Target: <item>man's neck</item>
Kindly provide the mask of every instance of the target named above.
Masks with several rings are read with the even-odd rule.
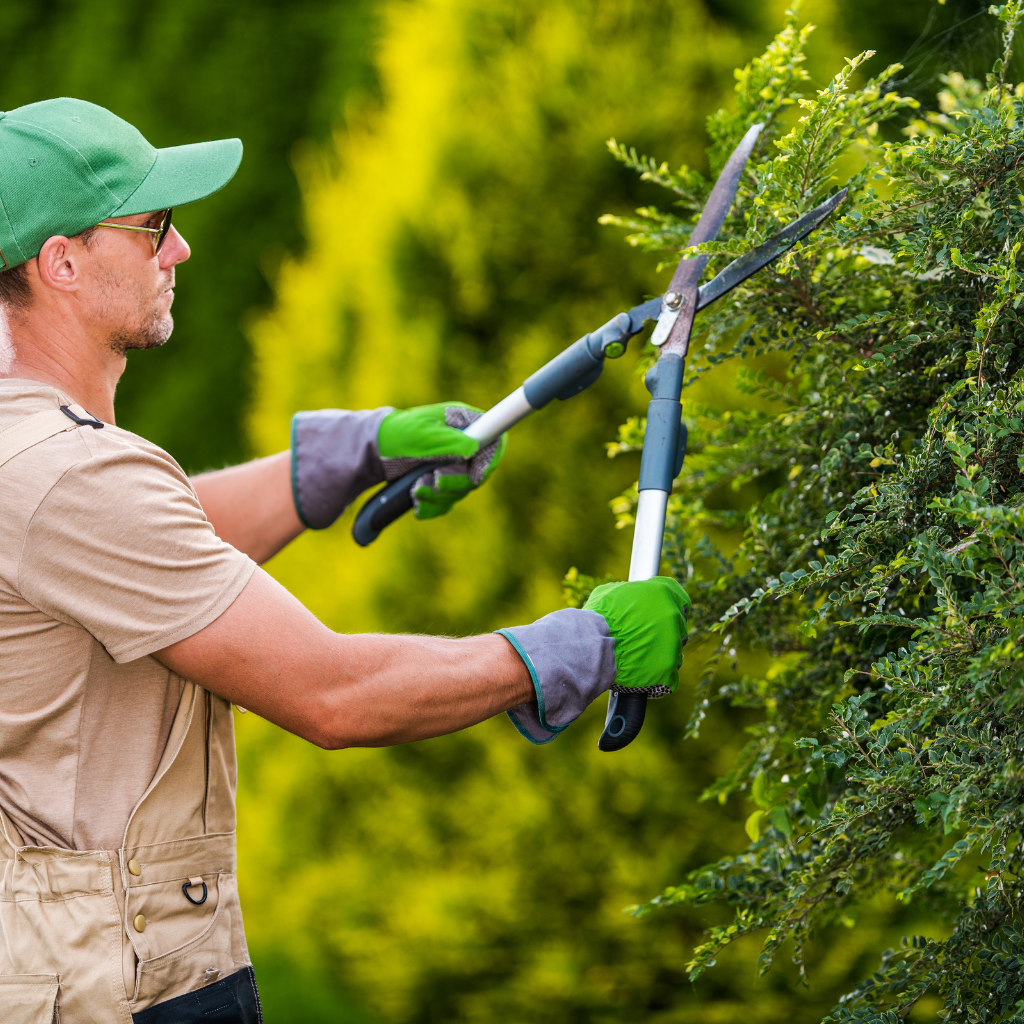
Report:
[[[6,333],[11,351],[10,358],[0,365],[0,377],[26,379],[52,386],[66,393],[76,403],[104,422],[115,424],[114,397],[116,386],[125,368],[126,359],[95,340],[77,337],[61,324],[48,321],[48,317],[30,313],[9,317],[6,326],[0,318],[0,335]]]

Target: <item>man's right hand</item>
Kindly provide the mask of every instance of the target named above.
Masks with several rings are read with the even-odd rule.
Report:
[[[604,618],[615,641],[616,677],[611,689],[617,692],[632,692],[655,698],[674,694],[678,685],[678,673],[682,663],[682,649],[688,637],[687,618],[691,604],[689,596],[674,578],[659,576],[643,581],[606,583],[595,588],[583,608],[599,613]]]
[[[156,652],[154,657],[176,673],[318,745],[328,748],[398,744],[453,732],[508,710],[517,728],[533,742],[547,742],[574,720],[595,698],[613,686],[674,688],[689,601],[679,585],[667,578],[597,588],[586,609],[562,609],[525,626],[464,638],[374,634],[341,635],[327,628],[270,576],[258,568],[237,599],[221,616],[191,636]]]
[[[686,615],[691,603],[688,596],[674,578],[658,577],[644,581],[605,584],[595,589],[583,610],[565,609],[549,614],[531,625],[499,630],[515,648],[531,672],[536,700],[509,710],[509,717],[526,738],[535,743],[548,743],[578,717],[595,698],[609,689],[658,697],[675,692],[687,630]]]

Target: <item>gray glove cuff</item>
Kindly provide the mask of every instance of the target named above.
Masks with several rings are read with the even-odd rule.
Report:
[[[541,618],[532,624],[497,630],[512,644],[530,671],[536,694],[536,702],[528,702],[509,710],[507,714],[520,733],[535,745],[550,742],[585,710],[588,705],[614,683],[616,672],[614,642],[604,617],[593,611],[577,609],[562,609]]]
[[[377,437],[381,421],[393,408],[389,406],[372,410],[354,411],[330,409],[295,413],[292,422],[292,484],[294,503],[300,520],[309,528],[322,529],[330,526],[362,491],[385,480],[385,472],[378,454]]]

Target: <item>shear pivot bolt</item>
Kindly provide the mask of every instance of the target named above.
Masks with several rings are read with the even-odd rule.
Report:
[[[674,292],[667,292],[664,297],[664,304],[670,309],[674,310],[679,309],[682,304],[682,295]]]
[[[625,345],[620,342],[613,342],[605,346],[604,353],[607,358],[616,359],[622,356],[626,350]]]

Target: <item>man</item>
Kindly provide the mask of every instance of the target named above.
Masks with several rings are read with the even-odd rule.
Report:
[[[91,103],[59,98],[0,114],[0,303],[7,324],[0,378],[0,1017],[7,1024],[60,1020],[93,1024],[260,1020],[235,886],[233,702],[325,748],[403,743],[459,730],[506,710],[527,739],[547,743],[611,686],[657,693],[675,690],[688,598],[667,578],[598,588],[585,610],[560,610],[530,625],[463,639],[333,633],[257,566],[309,527],[324,528],[364,489],[422,463],[416,514],[439,515],[485,479],[500,459],[505,440],[481,452],[460,430],[476,413],[456,402],[410,410],[325,411],[297,414],[290,451],[189,480],[166,452],[115,425],[113,396],[128,350],[162,345],[170,335],[175,267],[190,256],[186,242],[171,224],[171,208],[214,193],[231,179],[242,155],[238,139],[155,151],[133,127]]]

